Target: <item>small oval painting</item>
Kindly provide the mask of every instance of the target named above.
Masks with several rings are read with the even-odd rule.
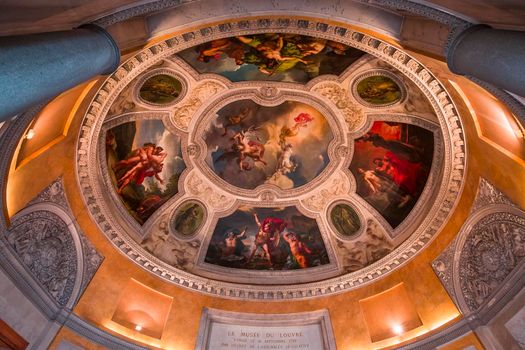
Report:
[[[155,104],[167,104],[176,100],[182,92],[182,83],[173,76],[165,74],[159,74],[154,76],[153,76],[146,80],[141,87],[139,93],[140,97],[145,101]]]
[[[357,83],[357,93],[361,99],[372,105],[389,105],[400,101],[402,95],[400,86],[391,78],[383,75],[378,75],[365,78]]]
[[[330,213],[330,219],[334,227],[340,235],[345,237],[349,237],[355,234],[359,231],[361,227],[361,223],[358,215],[352,207],[346,204],[341,203],[334,206]]]
[[[199,229],[204,221],[205,216],[205,212],[203,207],[199,203],[193,202],[189,202],[182,205],[177,211],[172,221],[172,227],[174,231],[178,234],[182,236],[191,236],[195,234]]]

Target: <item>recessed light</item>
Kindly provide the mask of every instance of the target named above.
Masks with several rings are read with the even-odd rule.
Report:
[[[140,325],[136,325],[135,328],[135,330],[140,332],[142,330],[142,326]]]
[[[392,326],[392,329],[395,334],[400,335],[404,332],[402,331],[404,331],[402,326],[398,324],[396,324]]]
[[[35,133],[36,132],[32,129],[29,129],[26,134],[25,137],[28,140],[32,139],[34,137]]]

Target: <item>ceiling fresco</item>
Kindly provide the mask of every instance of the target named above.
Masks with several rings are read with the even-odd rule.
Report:
[[[247,206],[241,206],[233,213],[218,220],[213,233],[206,253],[205,262],[211,264],[234,268],[256,270],[281,270],[304,269],[327,264],[329,259],[321,233],[315,219],[303,215],[295,207],[273,208],[262,208]]]
[[[141,224],[149,218],[151,214],[170,198],[178,193],[178,179],[186,167],[182,158],[180,137],[167,131],[161,120],[137,120],[117,125],[106,132],[106,140],[107,172],[111,179],[111,183],[131,216]]]
[[[207,148],[206,164],[220,177],[232,185],[247,189],[254,189],[258,186],[266,183],[273,184],[283,189],[295,188],[304,185],[317,176],[328,164],[328,144],[333,140],[333,135],[324,116],[314,108],[304,103],[288,101],[276,106],[262,106],[251,100],[240,100],[227,105],[217,112],[217,116],[208,127],[203,138]]]
[[[381,42],[381,52],[352,40],[365,37],[339,31],[317,37],[304,28],[292,33],[266,29],[263,34],[241,30],[226,37],[201,37],[203,31],[165,41],[130,58],[103,86],[84,119],[91,133],[79,141],[79,176],[90,211],[117,246],[138,263],[165,278],[188,287],[216,283],[214,294],[231,290],[220,283],[237,283],[247,288],[272,288],[282,285],[308,287],[308,283],[344,278],[355,282],[337,288],[344,289],[363,282],[362,272],[370,277],[370,269],[402,262],[410,256],[396,251],[405,242],[431,236],[429,228],[444,218],[436,215],[449,195],[459,187],[449,188],[453,152],[464,152],[460,143],[451,143],[448,128],[458,127],[458,123],[448,126],[439,103],[446,101],[446,96],[437,97],[439,85],[421,82],[429,72],[423,68],[418,79],[403,66],[408,56],[396,56],[397,50]]]
[[[365,135],[354,140],[354,156],[350,166],[350,170],[357,180],[357,193],[370,204],[395,228],[408,216],[420,196],[428,178],[432,163],[434,143],[433,133],[415,125],[394,122],[376,121]]]
[[[200,73],[212,73],[219,74],[233,82],[263,80],[304,83],[321,75],[329,74],[338,75],[366,53],[349,46],[335,41],[303,35],[278,33],[267,33],[252,35],[244,35],[214,40],[205,43],[182,51],[179,55]]]

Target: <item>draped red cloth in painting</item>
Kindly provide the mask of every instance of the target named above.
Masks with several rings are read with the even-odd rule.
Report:
[[[392,165],[392,169],[391,173],[392,179],[398,186],[407,192],[412,195],[417,195],[419,186],[418,185],[418,178],[420,178],[422,167],[422,163],[414,163],[404,159],[397,156],[392,152],[388,151],[385,155],[386,160]]]

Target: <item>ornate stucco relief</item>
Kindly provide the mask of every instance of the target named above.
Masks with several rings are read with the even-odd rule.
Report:
[[[458,235],[436,260],[432,264],[433,268],[447,290],[463,312],[468,314],[490,304],[491,297],[503,288],[509,288],[506,282],[523,264],[525,260],[525,213],[515,207],[509,199],[486,180],[481,178],[476,198],[472,207],[470,215]]]
[[[39,283],[56,301],[61,306],[71,308],[84,290],[102,262],[103,258],[96,250],[87,238],[73,221],[60,178],[46,188],[19,213],[14,217],[12,224],[6,235],[7,240],[22,263]]]

